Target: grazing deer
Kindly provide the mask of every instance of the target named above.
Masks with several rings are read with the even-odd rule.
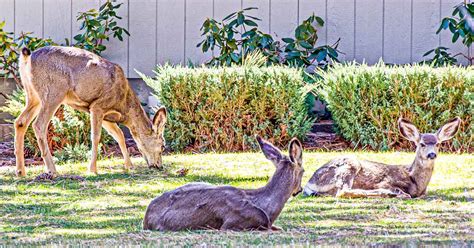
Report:
[[[461,121],[458,117],[449,121],[435,133],[430,133],[420,134],[415,126],[407,120],[400,118],[398,122],[399,129],[402,136],[416,144],[416,157],[412,164],[407,166],[403,166],[391,165],[345,157],[346,158],[336,158],[327,163],[317,170],[304,188],[304,195],[330,195],[340,197],[352,198],[369,197],[386,197],[413,198],[425,195],[427,187],[431,178],[433,172],[435,159],[437,156],[439,145],[444,141],[451,139],[457,131]]]
[[[166,119],[166,108],[160,108],[152,120],[148,118],[137,97],[131,88],[121,67],[85,50],[71,47],[62,47],[53,46],[42,48],[33,52],[24,48],[20,57],[19,64],[21,80],[26,92],[26,106],[15,122],[15,151],[17,171],[17,175],[22,176],[26,175],[24,163],[24,139],[25,133],[32,120],[36,117],[33,127],[41,153],[41,155],[49,173],[56,175],[56,170],[47,141],[47,131],[50,120],[61,104],[67,104],[75,109],[90,113],[91,119],[92,158],[89,167],[89,172],[97,173],[96,163],[101,132],[101,127],[105,128],[108,132],[118,143],[125,160],[125,167],[129,169],[132,165],[126,146],[124,135],[117,123],[121,123],[128,127],[140,150],[149,166],[154,167],[162,166],[161,156],[164,144],[163,132]]]
[[[165,193],[153,200],[148,206],[143,223],[144,230],[175,231],[187,229],[248,230],[280,230],[272,225],[283,208],[286,202],[291,196],[295,196],[301,192],[301,180],[304,171],[302,167],[302,144],[295,138],[289,143],[289,157],[282,154],[280,150],[268,142],[257,136],[257,140],[264,155],[276,166],[276,171],[266,186],[258,189],[240,189],[230,186],[214,186],[202,183],[194,183],[186,185]]]

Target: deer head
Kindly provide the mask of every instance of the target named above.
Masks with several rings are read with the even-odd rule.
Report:
[[[416,152],[419,157],[423,160],[434,160],[437,156],[439,149],[441,143],[450,139],[455,135],[462,120],[458,117],[457,117],[450,120],[444,125],[435,133],[428,133],[420,134],[416,126],[409,121],[405,119],[401,118],[398,120],[398,124],[401,135],[405,138],[415,143],[416,147]]]
[[[302,150],[303,150],[301,142],[296,138],[292,139],[289,144],[289,156],[283,155],[281,151],[276,147],[267,141],[258,136],[255,136],[258,142],[262,151],[267,159],[268,159],[276,166],[277,172],[275,175],[278,175],[280,180],[284,182],[290,182],[291,193],[294,197],[302,191],[301,182],[304,171],[302,164]],[[277,173],[279,171],[289,172],[291,173]]]
[[[164,129],[167,117],[167,112],[165,107],[160,107],[153,118],[151,127],[147,130],[140,130],[138,134],[137,144],[138,148],[144,157],[149,167],[155,167],[159,168],[162,164],[162,153],[164,149],[165,145],[165,140],[163,136],[164,132]]]

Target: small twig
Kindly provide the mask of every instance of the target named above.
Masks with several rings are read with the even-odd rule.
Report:
[[[1,97],[2,96],[7,100],[11,99],[5,94],[1,92],[0,93]]]

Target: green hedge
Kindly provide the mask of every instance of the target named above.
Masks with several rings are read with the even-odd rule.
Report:
[[[163,105],[167,107],[168,113],[168,119],[165,134],[167,145],[176,151],[240,151],[256,148],[254,135],[258,134],[267,138],[276,145],[283,146],[293,137],[303,138],[311,127],[313,120],[308,117],[305,102],[306,90],[300,70],[283,67],[274,67],[260,68],[254,67],[190,68],[165,66],[157,68],[155,79],[144,77],[144,79],[153,89]]]
[[[451,151],[472,151],[474,143],[474,125],[472,117],[474,113],[474,68],[453,67],[433,68],[428,66],[412,65],[390,67],[381,63],[374,66],[352,64],[344,65],[338,65],[326,72],[322,72],[323,82],[323,96],[326,100],[335,122],[344,138],[351,141],[354,145],[384,150],[395,148],[409,148],[409,142],[400,137],[397,127],[397,119],[402,116],[413,121],[422,132],[434,132],[448,119],[458,116],[462,118],[462,126],[452,142],[445,144],[445,149]]]

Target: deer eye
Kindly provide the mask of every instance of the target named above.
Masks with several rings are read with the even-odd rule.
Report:
[[[427,146],[423,143],[420,143],[421,148],[422,147],[424,147]]]

